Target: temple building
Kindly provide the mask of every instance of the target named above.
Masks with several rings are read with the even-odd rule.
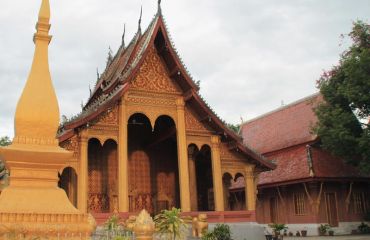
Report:
[[[179,207],[186,213],[203,211],[212,212],[215,219],[226,221],[228,217],[246,221],[254,221],[256,186],[257,175],[261,172],[273,169],[275,165],[243,144],[242,138],[226,127],[224,123],[211,109],[199,94],[199,88],[187,71],[171,41],[162,14],[160,4],[158,4],[158,11],[146,30],[142,32],[140,20],[138,31],[126,47],[123,36],[121,45],[115,55],[110,53],[105,71],[99,76],[95,87],[81,113],[63,125],[58,136],[62,147],[74,152],[74,158],[60,172],[60,186],[65,189],[70,199],[81,211],[93,213],[96,217],[103,214],[120,213],[135,213],[145,208],[152,214],[174,207]]]
[[[245,144],[258,151],[277,165],[275,170],[261,173],[259,177],[256,205],[257,222],[262,224],[275,223],[285,223],[294,234],[298,231],[307,230],[309,235],[318,235],[318,225],[328,223],[337,234],[344,233],[350,233],[355,230],[370,210],[370,177],[362,174],[355,168],[344,163],[342,159],[332,155],[321,147],[320,138],[312,133],[312,128],[318,120],[312,108],[324,100],[320,94],[314,94],[244,123],[241,128],[241,132]]]

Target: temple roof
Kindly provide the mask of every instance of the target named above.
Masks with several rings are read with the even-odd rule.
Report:
[[[265,159],[258,153],[246,147],[242,142],[242,138],[229,129],[199,94],[199,88],[191,76],[178,54],[170,38],[159,4],[157,13],[143,34],[141,31],[140,20],[138,31],[128,45],[124,47],[124,41],[114,56],[108,58],[107,66],[104,72],[99,78],[85,106],[83,107],[82,112],[63,125],[59,137],[59,141],[63,141],[74,135],[75,129],[87,124],[119,101],[125,92],[129,89],[131,81],[134,79],[149,50],[149,46],[154,45],[161,56],[169,71],[171,79],[175,81],[182,90],[184,98],[187,104],[197,111],[195,112],[204,119],[207,119],[206,124],[210,126],[214,133],[220,135],[223,141],[228,141],[230,150],[235,150],[248,156],[251,161],[255,163],[262,169],[273,169],[275,165]]]
[[[317,93],[284,106],[248,121],[242,124],[241,131],[244,143],[249,146],[250,146],[262,154],[263,154],[299,144],[315,140],[317,135],[312,134],[311,127],[316,123],[317,119],[313,110],[313,107],[323,98]]]
[[[324,100],[321,95],[317,93],[270,112],[244,123],[242,126],[241,131],[245,144],[261,152],[267,158],[275,161],[277,165],[275,170],[261,173],[259,179],[259,186],[268,186],[285,184],[316,179],[334,180],[348,178],[368,178],[352,166],[345,164],[342,159],[334,156],[320,147],[320,140],[311,130],[312,126],[317,122],[317,117],[312,109]]]

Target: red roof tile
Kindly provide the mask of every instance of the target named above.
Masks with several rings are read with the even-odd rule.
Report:
[[[288,105],[249,121],[243,124],[241,130],[241,135],[242,133],[244,143],[259,152],[263,154],[302,143],[314,140],[317,136],[310,134],[311,127],[317,120],[316,116],[312,109],[322,98],[319,94],[315,94]]]
[[[317,137],[311,133],[311,128],[317,120],[313,109],[322,99],[321,95],[315,94],[266,114],[243,124],[241,131],[245,144],[262,153],[264,157],[275,161],[277,167],[275,170],[261,173],[259,179],[259,185],[277,184],[302,180],[312,178],[356,178],[367,177],[360,174],[357,169],[344,163],[342,159],[334,156],[319,147]]]
[[[326,151],[318,147],[312,147],[311,152],[313,163],[313,169],[316,177],[322,177],[341,178],[346,177],[344,178],[351,177],[366,177],[363,175],[361,175],[359,171],[354,167],[350,165],[343,163],[345,162],[341,159],[332,155]]]
[[[310,176],[309,171],[309,167],[307,159],[307,153],[305,145],[300,145],[293,148],[286,149],[282,151],[276,152],[273,154],[265,157],[276,160],[277,167],[275,170],[261,173],[259,177],[259,182],[257,183],[261,185],[268,184],[280,182],[285,182],[294,180],[298,179],[309,178]]]

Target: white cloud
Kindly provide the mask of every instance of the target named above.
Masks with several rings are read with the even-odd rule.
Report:
[[[345,48],[339,46],[339,35],[350,31],[352,21],[358,19],[369,20],[370,12],[370,2],[366,0],[353,1],[349,0],[306,1],[288,0],[275,1],[271,0],[205,0],[169,1],[163,0],[162,7],[170,32],[181,55],[196,80],[201,80],[201,93],[219,115],[227,121],[237,123],[240,116],[251,118],[278,107],[282,100],[287,103],[315,92],[315,81],[320,75],[322,71],[337,63],[340,53]],[[113,0],[108,1],[88,0],[67,0],[59,1],[51,0],[52,14],[52,33],[54,37],[50,47],[50,61],[52,76],[60,103],[61,113],[69,116],[80,111],[80,104],[82,100],[86,101],[89,93],[88,86],[95,83],[97,66],[101,71],[104,67],[109,45],[114,51],[120,45],[124,22],[127,22],[127,43],[137,30],[137,24],[141,3],[143,7],[143,29],[147,26],[156,11],[156,0],[133,1]],[[40,1],[16,0],[1,0],[0,26],[0,135],[13,135],[13,117],[16,105],[31,65],[33,50],[32,38]],[[347,39],[345,46],[350,43]]]

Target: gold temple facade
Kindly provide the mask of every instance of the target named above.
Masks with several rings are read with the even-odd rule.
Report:
[[[73,152],[73,158],[60,171],[60,186],[65,189],[70,199],[81,211],[94,213],[137,212],[144,209],[153,214],[172,207],[180,207],[183,212],[211,211],[220,212],[234,210],[255,210],[256,179],[259,172],[274,168],[274,165],[243,145],[240,137],[227,128],[199,95],[199,88],[190,77],[171,42],[159,6],[157,13],[147,29],[142,34],[140,25],[135,36],[127,47],[123,41],[115,56],[109,56],[106,71],[100,75],[87,103],[80,114],[65,124],[61,130],[59,137],[62,147]],[[241,176],[242,183],[234,194],[232,186]]]

